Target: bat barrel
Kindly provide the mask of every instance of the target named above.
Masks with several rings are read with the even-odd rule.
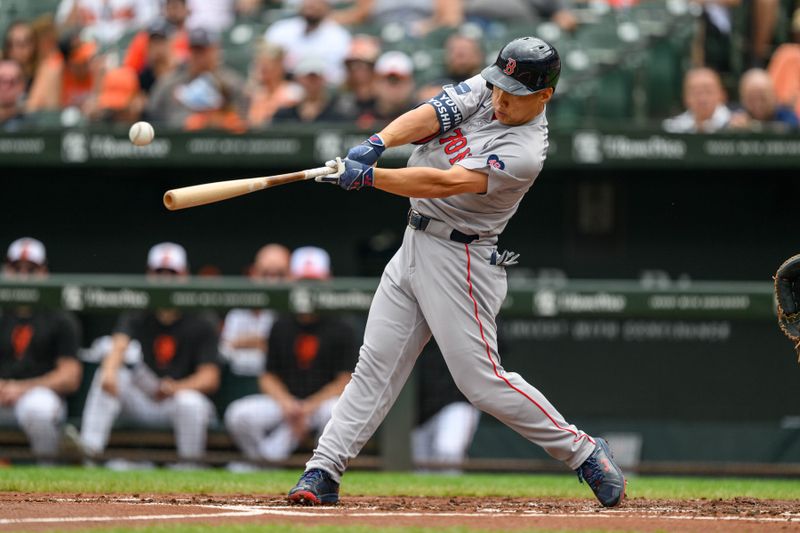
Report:
[[[174,192],[171,190],[165,193],[163,198],[163,202],[166,208],[170,210],[174,210],[178,209],[177,204],[177,200],[176,200]]]

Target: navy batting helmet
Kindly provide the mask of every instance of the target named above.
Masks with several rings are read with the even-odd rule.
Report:
[[[487,67],[481,72],[481,76],[490,84],[496,86],[504,91],[514,95],[527,95],[549,87],[555,89],[560,74],[561,66],[560,58],[556,49],[548,43],[536,37],[522,37],[509,42],[499,53],[494,65]]]

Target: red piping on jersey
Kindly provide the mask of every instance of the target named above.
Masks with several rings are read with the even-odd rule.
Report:
[[[572,433],[575,437],[574,442],[577,442],[585,437],[592,443],[595,443],[591,437],[585,434],[580,435],[574,430],[560,426],[548,412],[537,402],[523,391],[511,384],[507,378],[499,374],[497,370],[497,366],[491,354],[490,346],[485,337],[482,324],[479,315],[477,302],[473,295],[470,267],[471,263],[469,245],[465,243],[467,259],[467,281],[469,289],[469,296],[473,302],[475,317],[478,324],[482,340],[485,346],[487,355],[492,365],[495,376],[504,381],[509,387],[523,396],[537,407],[558,429]]]

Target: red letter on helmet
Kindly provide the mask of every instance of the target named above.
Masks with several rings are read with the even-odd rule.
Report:
[[[512,58],[508,58],[506,66],[503,71],[503,72],[508,75],[512,75],[514,73],[516,66],[516,60]]]

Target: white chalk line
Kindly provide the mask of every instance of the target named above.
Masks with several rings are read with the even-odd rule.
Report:
[[[483,509],[479,512],[422,512],[400,511],[395,512],[377,511],[346,511],[336,508],[328,508],[298,509],[294,507],[269,507],[246,505],[220,505],[194,504],[196,507],[221,511],[214,513],[190,514],[131,515],[124,516],[46,517],[13,518],[0,519],[0,525],[9,525],[47,523],[61,523],[174,520],[239,517],[274,516],[319,518],[324,517],[359,518],[363,517],[424,518],[437,517],[460,518],[482,518],[488,516],[505,516],[514,517],[575,519],[618,518],[633,518],[641,520],[654,519],[666,520],[731,521],[766,523],[800,523],[800,513],[783,513],[779,516],[764,517],[738,516],[668,515],[655,514],[634,510],[609,510],[601,512],[554,513],[538,511],[507,511],[500,509]],[[142,505],[169,505],[164,503],[155,503],[147,502]],[[124,504],[132,500],[126,498]],[[71,500],[61,499],[63,503]]]

